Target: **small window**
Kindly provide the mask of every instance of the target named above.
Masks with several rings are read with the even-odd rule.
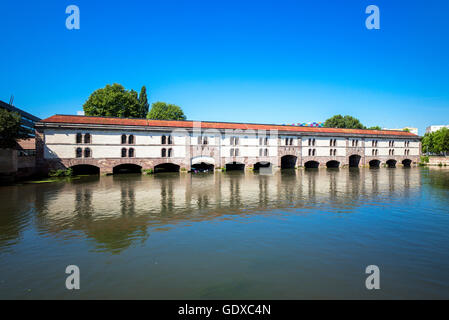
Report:
[[[121,144],[126,144],[127,140],[127,136],[126,135],[122,135],[121,138]]]
[[[239,149],[235,149],[235,155],[236,157],[239,156]]]
[[[161,138],[161,144],[165,145],[166,144],[166,140],[167,140],[165,135],[164,134]]]
[[[205,136],[203,138],[203,144],[206,145],[208,144],[208,138],[209,137]]]
[[[265,145],[268,145],[268,137],[266,137],[265,140]]]
[[[128,138],[128,144],[134,144],[134,135],[130,135]]]
[[[84,137],[84,143],[86,144],[90,144],[91,142],[91,135],[88,133],[86,133]]]
[[[76,136],[76,142],[77,144],[81,144],[82,142],[82,135],[81,133],[77,133]]]
[[[267,158],[268,154],[268,149],[265,149],[264,152],[264,156],[266,156]]]
[[[82,149],[81,148],[77,148],[76,151],[76,158],[81,158],[82,156]]]
[[[166,157],[166,150],[164,147],[161,151],[161,157],[164,157],[162,158]]]
[[[230,157],[233,157],[234,155],[234,150],[232,147],[230,150]]]
[[[132,158],[136,155],[135,154],[134,148],[130,148],[128,151],[128,154],[130,158]]]
[[[313,149],[312,152],[312,156],[315,156],[316,154],[316,149]]]
[[[124,158],[126,157],[127,153],[127,149],[126,148],[122,148],[121,153],[121,157]]]
[[[172,137],[173,136],[168,136],[168,144],[171,145],[173,144]]]
[[[312,152],[312,149],[309,149],[308,151],[308,155],[311,156]]]
[[[85,148],[84,151],[84,157],[86,158],[90,158],[91,156],[91,149],[89,148]]]
[[[197,140],[197,144],[200,145],[202,144],[202,137],[200,136],[198,136]]]
[[[259,156],[262,157],[263,153],[263,149],[259,149]]]
[[[169,158],[173,157],[173,149],[171,148],[169,149],[168,150],[168,157],[171,157]]]

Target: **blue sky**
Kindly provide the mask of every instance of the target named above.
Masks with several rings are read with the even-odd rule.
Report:
[[[367,126],[376,125],[392,128],[407,126],[419,127],[421,134],[428,124],[449,124],[449,1],[346,0],[336,1],[243,1],[195,1],[145,0],[111,1],[80,0],[60,1],[16,1],[1,0],[0,5],[0,31],[1,39],[0,62],[0,99],[7,102],[13,93],[16,106],[43,118],[55,114],[75,114],[94,90],[116,82],[139,92],[142,84],[148,87],[151,102],[164,101],[181,105],[189,119],[200,120],[275,123],[283,124],[324,120],[335,114],[349,114],[359,118]],[[381,30],[366,30],[365,25],[365,7],[375,3],[380,9]],[[71,4],[79,6],[81,13],[81,30],[67,30],[65,8]]]

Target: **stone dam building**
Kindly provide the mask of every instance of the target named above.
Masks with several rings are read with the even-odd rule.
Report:
[[[77,172],[109,174],[124,172],[139,172],[143,169],[151,169],[156,172],[169,171],[210,170],[224,168],[231,170],[259,169],[265,167],[280,169],[331,167],[379,167],[414,166],[420,161],[420,137],[412,133],[403,131],[347,129],[240,123],[175,121],[58,115],[36,122],[36,165],[43,171],[70,168]]]

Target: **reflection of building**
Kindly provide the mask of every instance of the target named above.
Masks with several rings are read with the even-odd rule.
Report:
[[[385,128],[382,130],[391,130],[402,131],[409,130],[409,132],[414,133],[412,134],[418,135],[418,128],[408,127],[403,127],[405,128],[391,129]]]
[[[366,165],[374,166],[387,165],[393,168],[397,164],[410,165],[419,161],[420,149],[420,140],[417,135],[401,131],[345,129],[289,126],[256,124],[154,120],[55,115],[36,124],[37,150],[38,164],[44,169],[89,166],[95,167],[103,173],[111,173],[126,166],[133,166],[145,169],[163,169],[178,170],[183,167],[188,170],[201,166],[208,168],[225,167],[229,169],[259,168],[263,164],[271,164],[275,167],[285,168],[326,166],[330,167],[349,166],[356,167]]]
[[[449,128],[449,125],[432,125],[426,128],[426,133],[429,133],[437,131],[443,128]]]
[[[0,108],[7,110],[11,112],[15,112],[21,115],[22,126],[30,131],[32,136],[30,139],[17,141],[16,147],[12,149],[0,149],[0,174],[7,175],[7,178],[11,179],[18,176],[27,176],[33,173],[35,169],[35,147],[34,130],[35,122],[40,121],[40,119],[28,113],[2,101],[0,101]]]

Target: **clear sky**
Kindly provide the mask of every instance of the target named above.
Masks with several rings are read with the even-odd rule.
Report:
[[[377,125],[390,128],[409,126],[419,127],[421,135],[426,126],[433,124],[449,124],[449,0],[405,1],[394,0],[284,1],[209,0],[201,1],[150,0],[104,1],[97,0],[44,1],[1,0],[0,5],[0,67],[0,99],[7,102],[13,93],[15,106],[43,118],[55,114],[76,114],[93,90],[116,82],[139,92],[142,85],[148,86],[150,102],[163,101],[180,105],[190,120],[202,120],[271,123],[285,124],[323,120],[335,114],[348,114],[357,117],[367,126]],[[65,28],[66,6],[74,4],[80,8],[81,30],[69,30]],[[372,3],[380,8],[380,30],[367,30],[365,26],[365,8]]]

